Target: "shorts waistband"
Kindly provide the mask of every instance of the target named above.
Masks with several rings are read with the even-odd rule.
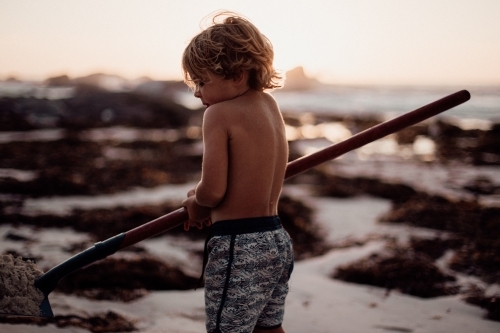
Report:
[[[214,236],[235,235],[239,235],[249,233],[277,230],[282,228],[281,222],[278,215],[270,216],[229,220],[223,220],[212,224],[211,229],[212,229],[205,242],[204,249],[204,257],[203,261],[202,272],[195,289],[202,285],[206,265],[208,260],[208,250],[207,246],[210,239]]]
[[[278,216],[277,215],[271,216],[248,218],[237,219],[231,220],[225,220],[213,223],[212,228],[212,235],[215,236],[250,233],[268,231],[276,230],[282,228],[281,222]]]

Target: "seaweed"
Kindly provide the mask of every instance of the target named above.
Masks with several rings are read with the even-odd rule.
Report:
[[[453,283],[457,280],[452,276],[443,272],[436,266],[431,258],[424,254],[414,251],[410,248],[404,248],[400,247],[392,250],[384,254],[373,254],[367,257],[352,263],[338,267],[332,274],[333,278],[349,282],[376,286],[386,288],[389,293],[392,290],[397,290],[403,293],[423,298],[429,298],[447,295],[458,294],[459,288]]]

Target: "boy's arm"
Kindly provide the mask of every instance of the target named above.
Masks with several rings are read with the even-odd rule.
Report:
[[[223,199],[227,188],[228,164],[228,142],[229,138],[227,130],[227,120],[224,116],[224,106],[220,105],[214,105],[206,109],[203,122],[203,138],[204,148],[202,166],[202,175],[201,180],[197,186],[195,195],[196,201],[199,205],[212,208],[217,206]]]
[[[211,209],[208,207],[204,207],[197,204],[194,195],[191,195],[181,203],[187,209],[189,218],[188,220],[184,222],[184,230],[188,231],[190,227],[197,227],[198,229],[202,229],[204,223],[207,226],[211,224],[210,216],[211,214]]]

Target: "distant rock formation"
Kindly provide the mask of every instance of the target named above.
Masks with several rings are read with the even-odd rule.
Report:
[[[183,81],[157,81],[152,80],[139,84],[131,91],[141,94],[152,96],[162,96],[172,98],[177,92],[184,91],[188,91],[187,87]]]
[[[286,77],[285,84],[283,90],[308,90],[316,88],[322,84],[318,80],[311,78],[306,75],[302,66],[300,66],[286,72]]]
[[[100,73],[95,73],[86,76],[71,78],[66,75],[62,75],[48,78],[42,83],[46,86],[53,87],[92,87],[111,92],[134,92],[148,95],[157,96],[162,95],[171,98],[173,93],[181,91],[185,92],[187,88],[183,81],[153,80],[147,77],[143,77],[133,80],[128,80],[120,76],[116,75]],[[284,90],[294,90],[301,91],[314,89],[324,85],[316,79],[309,77],[305,74],[303,66],[300,66],[286,72],[285,77]]]
[[[115,75],[104,74],[100,73],[92,74],[87,76],[76,78],[72,81],[80,85],[86,85],[98,87],[105,90],[110,91],[126,91],[130,89],[130,85],[128,81],[122,77]]]
[[[73,84],[72,80],[67,76],[69,75],[59,75],[61,76],[51,77],[49,78],[44,81],[44,85],[51,86],[68,86],[73,85]]]
[[[113,75],[100,73],[96,73],[85,76],[72,79],[66,75],[62,75],[46,79],[43,83],[47,86],[56,87],[79,86],[96,87],[107,91],[118,92],[129,91],[136,85],[151,79],[145,78],[139,79],[133,82],[117,75]]]

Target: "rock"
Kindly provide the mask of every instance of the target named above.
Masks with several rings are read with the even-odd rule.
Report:
[[[84,268],[78,270],[62,279],[57,286],[56,291],[101,299],[106,299],[128,301],[147,294],[143,290],[184,290],[195,288],[198,280],[197,277],[188,276],[178,268],[172,266],[151,256],[141,254],[128,259],[110,257],[96,262]]]
[[[48,86],[69,86],[73,85],[73,81],[66,75],[61,75],[59,76],[53,77],[46,79],[43,83]]]
[[[404,184],[392,183],[387,182],[380,179],[363,177],[344,177],[333,175],[324,174],[319,176],[322,180],[319,180],[316,188],[319,195],[337,197],[341,198],[367,194],[391,200],[395,202],[405,202],[417,193],[412,187]]]
[[[405,202],[393,204],[391,211],[379,218],[380,221],[398,223],[409,223],[415,226],[452,232],[462,245],[457,248],[455,254],[450,263],[450,268],[465,273],[478,276],[490,283],[500,283],[500,257],[496,254],[500,253],[500,207],[483,207],[474,201],[453,201],[442,197],[419,194]]]
[[[30,324],[40,326],[45,326],[49,324],[54,324],[59,328],[72,327],[79,327],[94,333],[117,332],[130,332],[138,330],[134,325],[134,321],[128,319],[112,311],[108,311],[104,313],[98,313],[86,316],[76,315],[68,315],[51,317],[4,317],[0,316],[0,323],[17,324]]]
[[[423,254],[415,252],[410,249],[402,248],[397,248],[385,254],[374,254],[368,257],[355,262],[337,268],[331,277],[349,282],[372,285],[385,288],[389,291],[394,289],[403,293],[424,298],[428,298],[448,295],[452,295],[458,293],[458,287],[450,283],[455,281],[454,277],[441,272],[429,257]]]
[[[289,233],[293,241],[295,259],[298,260],[319,255],[325,253],[329,248],[324,239],[324,234],[319,226],[313,221],[312,214],[313,210],[300,201],[291,198],[283,195],[280,199],[278,207],[278,214],[285,230]]]
[[[489,131],[483,132],[479,135],[478,141],[476,146],[474,150],[474,165],[500,165],[500,124],[495,124]]]
[[[313,78],[307,77],[304,71],[303,67],[300,66],[286,72],[286,77],[285,84],[283,88],[285,90],[309,90],[317,87],[321,84],[317,80]]]
[[[494,295],[488,296],[485,295],[485,290],[482,288],[475,285],[471,285],[465,293],[464,299],[467,303],[479,306],[487,310],[486,318],[492,320],[496,321],[500,321],[500,293],[495,293]]]

